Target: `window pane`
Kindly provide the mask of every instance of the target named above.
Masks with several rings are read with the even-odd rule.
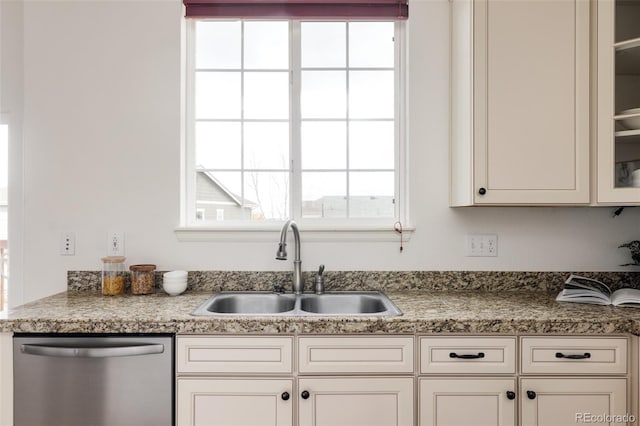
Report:
[[[240,108],[241,91],[240,80],[240,73],[232,72],[197,72],[195,89],[196,91],[196,119],[208,119],[215,118],[219,119],[240,118],[241,109]]]
[[[389,121],[385,122],[380,122],[367,121],[363,122],[350,122],[349,135],[349,161],[351,169],[395,169],[394,138],[394,123]]]
[[[366,218],[392,217],[395,215],[394,202],[394,172],[352,172],[349,177],[350,179],[350,192],[349,205],[350,217],[355,218]]]
[[[349,113],[351,118],[394,118],[394,71],[350,71],[349,78]]]
[[[240,123],[218,122],[197,122],[196,127],[196,168],[219,169],[239,169],[241,166],[241,132]]]
[[[349,24],[349,59],[350,67],[394,67],[394,22],[353,22]]]
[[[253,21],[249,21],[244,23],[244,64],[245,68],[274,69],[288,69],[288,22],[284,21],[263,22]]]
[[[350,181],[350,195],[355,196],[393,196],[394,192],[394,172],[351,172],[349,177]]]
[[[339,71],[302,71],[301,100],[301,113],[303,118],[346,118],[346,77],[345,72]]]
[[[251,207],[242,206],[241,187],[241,172],[196,172],[196,212],[200,211],[199,217],[206,221],[215,220],[220,217],[224,220],[247,220],[251,218]],[[223,214],[217,213],[222,208]]]
[[[252,212],[251,216],[252,220],[279,220],[288,218],[289,200],[289,173],[283,172],[245,172],[244,176],[245,200],[245,204],[251,208]]]
[[[346,122],[303,122],[301,128],[301,160],[303,169],[346,169]]]
[[[244,167],[248,169],[289,169],[289,127],[288,122],[279,123],[244,123]]]
[[[244,116],[248,119],[287,119],[289,114],[289,72],[245,72],[244,105]]]
[[[346,23],[342,22],[337,23],[331,22],[303,22],[301,25],[302,67],[346,67]]]
[[[342,218],[346,217],[346,173],[342,172],[302,172],[302,215],[306,218]]]
[[[196,26],[196,68],[240,69],[241,64],[241,21],[227,22],[197,21]]]

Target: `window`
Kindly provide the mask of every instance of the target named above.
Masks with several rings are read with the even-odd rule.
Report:
[[[300,223],[327,224],[392,224],[402,216],[402,120],[401,48],[402,22],[208,20],[189,20],[188,48],[186,204],[187,225],[265,223],[293,218]]]

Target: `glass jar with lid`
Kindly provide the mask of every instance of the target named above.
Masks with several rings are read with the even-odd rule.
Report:
[[[122,256],[110,256],[102,258],[103,265],[102,274],[102,295],[120,295],[125,293],[126,273],[124,265],[126,258]]]
[[[131,294],[136,295],[150,294],[154,292],[155,286],[155,273],[156,265],[149,264],[130,265],[131,277]]]

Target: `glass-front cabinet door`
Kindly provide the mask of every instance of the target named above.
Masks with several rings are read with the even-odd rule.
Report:
[[[598,203],[623,205],[640,204],[640,0],[598,0],[597,5],[597,123],[597,175]]]

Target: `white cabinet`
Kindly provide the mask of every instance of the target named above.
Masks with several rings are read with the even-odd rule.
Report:
[[[419,391],[419,426],[457,426],[466,425],[489,426],[512,426],[516,424],[517,389],[516,382],[516,339],[512,337],[434,337],[426,336],[420,338],[420,368]]]
[[[629,415],[627,400],[628,338],[591,337],[585,338],[554,336],[556,337],[521,337],[521,377],[520,382],[521,426],[566,426],[578,424],[598,423],[616,425],[627,424],[625,417]],[[589,420],[586,416],[605,416],[605,420]],[[543,375],[552,377],[534,377]]]
[[[293,426],[293,380],[260,379],[256,378],[248,379],[235,378],[231,379],[217,378],[179,378],[177,382],[177,426],[230,426]]]
[[[611,425],[626,425],[625,415],[628,415],[626,401],[626,392],[627,384],[625,378],[522,378],[520,390],[522,404],[521,409],[522,426],[574,426],[578,424],[597,423]],[[610,420],[590,421],[586,416],[609,416]]]
[[[413,390],[413,377],[407,377],[392,378],[386,377],[366,377],[362,378],[348,377],[305,377],[298,380],[301,399],[299,403],[299,426],[410,426],[414,425]]]
[[[176,344],[177,390],[177,426],[293,426],[414,426],[414,336],[302,336],[297,339],[291,336],[203,336],[178,336]],[[299,356],[294,363],[294,354]]]
[[[640,172],[636,173],[636,180],[633,171],[640,169],[640,25],[640,2],[632,1],[598,0],[597,5],[597,140],[597,203],[621,205],[629,204],[636,205],[640,204]]]
[[[300,336],[298,340],[298,367],[300,376],[298,380],[299,426],[412,426],[414,422],[414,336]],[[331,373],[332,377],[320,376]],[[396,377],[404,373],[405,377]]]
[[[440,337],[422,336],[420,340],[420,372],[418,402],[419,426],[457,426],[466,425],[489,426],[566,426],[584,423],[594,423],[592,416],[609,416],[603,424],[624,424],[630,413],[627,398],[629,339],[624,337],[528,336],[520,337],[520,371],[516,370],[516,337]]]
[[[251,337],[237,336],[178,336],[176,340],[177,399],[176,412],[177,426],[230,426],[292,426],[294,417],[295,390],[293,376],[293,338],[288,336]]]
[[[414,370],[414,336],[395,336],[387,337],[377,336],[371,337],[359,336],[355,337],[323,336],[298,337],[298,367],[301,374],[342,373],[352,374],[359,373],[367,373],[372,374],[381,373],[398,374],[396,373],[413,374]]]
[[[589,204],[589,110],[590,102],[589,1],[579,0],[549,1],[524,0],[452,0],[451,137],[451,188],[450,205],[455,206],[484,205]]]
[[[516,419],[516,378],[455,378],[420,378],[419,383],[420,413],[420,426],[460,426],[464,425],[485,426],[514,426]]]

